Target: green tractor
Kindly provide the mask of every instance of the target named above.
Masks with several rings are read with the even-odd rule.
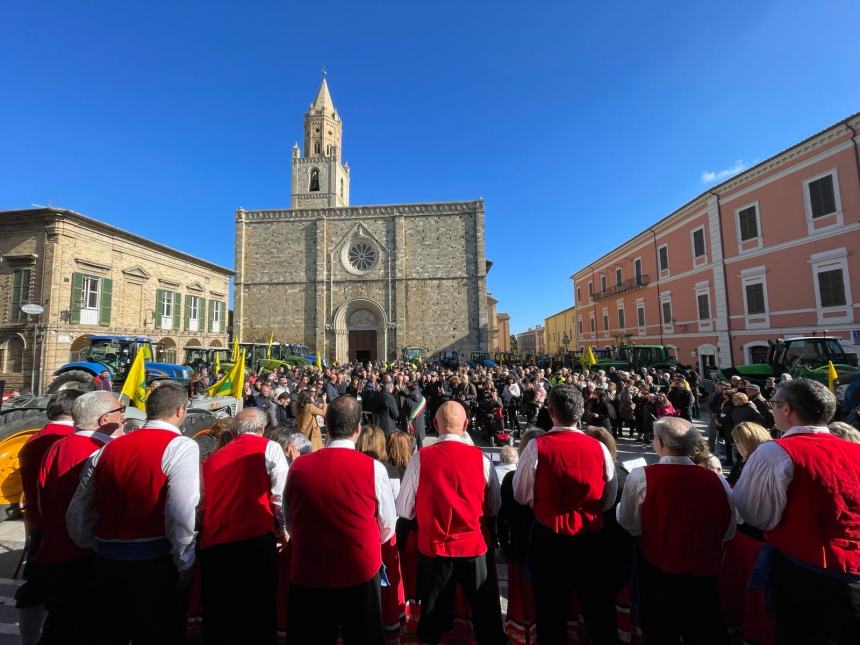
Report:
[[[620,371],[636,371],[644,368],[649,369],[672,370],[677,367],[677,361],[670,348],[663,345],[621,345],[611,351],[610,355],[606,357],[596,356],[598,362],[591,368],[606,370],[613,366]]]
[[[189,367],[196,372],[199,372],[201,368],[206,367],[213,371],[216,363],[216,355],[221,372],[234,364],[231,361],[231,351],[229,348],[208,346],[206,347],[185,347],[185,365]]]
[[[859,373],[857,355],[844,351],[839,338],[824,336],[813,336],[781,339],[768,342],[767,363],[735,366],[721,369],[717,374],[717,380],[727,380],[736,375],[761,386],[770,377],[779,378],[781,374],[788,373],[794,378],[810,378],[828,385],[828,363],[832,362],[836,370],[840,383],[846,384]]]
[[[423,362],[423,358],[426,352],[426,348],[415,346],[408,346],[401,349],[401,356],[400,360],[415,366]]]

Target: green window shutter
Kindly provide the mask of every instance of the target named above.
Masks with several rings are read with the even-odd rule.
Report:
[[[82,293],[83,274],[79,273],[73,273],[72,278],[72,289],[69,320],[71,324],[80,324],[80,316]]]
[[[161,329],[161,320],[164,303],[164,295],[165,291],[162,289],[156,289],[156,305],[154,317],[154,325],[156,329]]]
[[[101,278],[100,283],[101,290],[99,320],[99,324],[102,326],[109,326],[111,321],[112,289],[112,280],[109,278]]]
[[[185,295],[184,312],[184,331],[189,331],[190,330],[191,298],[193,296]]]
[[[172,329],[176,330],[180,330],[182,297],[181,299],[181,293],[175,292],[173,294],[174,302],[173,317],[173,321]]]
[[[215,301],[211,299],[208,303],[207,319],[208,325],[207,329],[210,334],[213,330],[213,321]]]
[[[205,332],[206,330],[207,312],[206,307],[207,303],[205,298],[199,296],[198,301],[198,332]]]

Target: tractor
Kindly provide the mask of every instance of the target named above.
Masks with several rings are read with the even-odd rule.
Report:
[[[473,368],[478,367],[493,368],[497,367],[496,361],[492,360],[488,352],[471,352],[470,358],[468,362],[469,367]]]
[[[611,366],[621,371],[635,371],[644,368],[649,369],[653,368],[666,371],[676,369],[677,363],[671,349],[663,345],[646,345],[621,345],[611,352],[609,357],[596,356],[598,362],[590,369],[597,369],[608,370]]]
[[[426,352],[425,348],[413,346],[402,347],[401,354],[401,361],[415,365],[420,364],[423,360],[424,355]]]
[[[81,360],[67,363],[54,372],[55,377],[48,389],[48,393],[52,394],[65,389],[78,389],[89,390],[93,388],[93,379],[105,370],[109,371],[115,391],[121,389],[133,361],[138,351],[148,351],[148,357],[154,356],[151,338],[110,335],[91,335],[87,337],[89,343]],[[173,379],[188,386],[193,371],[186,366],[145,360],[147,382],[160,379]]]
[[[823,336],[805,336],[768,341],[767,363],[743,365],[721,369],[717,374],[717,380],[727,380],[736,375],[761,386],[770,377],[779,378],[784,372],[795,378],[810,378],[828,385],[828,363],[833,362],[841,386],[837,388],[837,398],[841,403],[847,389],[845,386],[860,374],[857,356],[844,350],[838,337]]]
[[[203,367],[207,367],[210,371],[214,370],[217,355],[219,366],[223,372],[226,366],[232,367],[230,349],[222,347],[185,347],[185,365],[189,367],[195,372],[199,372]]]

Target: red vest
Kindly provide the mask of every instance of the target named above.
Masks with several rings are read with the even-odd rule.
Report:
[[[638,543],[642,556],[655,567],[667,573],[701,576],[715,576],[719,571],[722,559],[722,545],[732,517],[732,508],[725,489],[717,474],[709,470],[690,464],[668,464],[645,466],[646,495],[641,508],[642,530]]]
[[[296,459],[290,467],[286,492],[292,518],[290,581],[299,585],[317,588],[344,588],[367,582],[379,571],[381,564],[380,534],[377,521],[377,503],[373,459],[354,450],[345,448],[326,448]]]
[[[35,559],[40,562],[56,562],[76,560],[85,558],[92,554],[91,550],[79,548],[69,535],[66,523],[66,512],[79,483],[80,475],[88,457],[105,445],[98,439],[88,436],[72,434],[55,443],[42,462],[38,480],[39,505],[45,521],[44,534]]]
[[[473,557],[486,553],[487,548],[481,525],[487,483],[484,473],[484,459],[481,449],[456,441],[441,441],[423,449],[420,454],[420,471],[415,506],[416,518],[418,525],[418,551],[426,556]]]
[[[266,467],[265,450],[270,440],[253,434],[243,434],[213,454],[204,464],[202,472],[205,495],[200,547],[205,548],[215,545],[258,537],[273,532],[275,526],[274,515],[271,503],[271,481]]]
[[[793,477],[788,489],[786,506],[780,523],[773,529],[765,533],[765,539],[781,552],[794,559],[840,574],[860,575],[860,444],[850,443],[828,433],[795,434],[775,441],[788,453],[793,465]]]
[[[75,430],[74,426],[49,422],[41,430],[30,437],[21,449],[18,456],[21,480],[26,503],[24,518],[29,531],[44,529],[44,521],[37,502],[37,485],[41,463],[44,457],[57,441],[72,434]]]
[[[166,477],[162,468],[162,458],[169,443],[181,436],[169,430],[142,428],[122,436],[108,443],[100,455],[95,468],[95,504],[98,516],[93,532],[97,539],[107,541],[128,541],[154,539],[165,536],[165,521]]]
[[[534,488],[534,512],[536,520],[557,534],[572,535],[584,532],[594,532],[602,529],[604,512],[601,499],[605,488],[605,458],[601,445],[597,440],[577,431],[553,431],[536,438],[538,457]]]

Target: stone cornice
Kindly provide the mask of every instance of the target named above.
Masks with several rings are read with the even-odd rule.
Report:
[[[453,215],[472,212],[483,212],[483,199],[473,201],[406,204],[378,205],[327,208],[266,210],[248,211],[242,209],[236,210],[236,219],[247,223],[273,221],[331,219],[352,219],[386,217],[434,215]]]

